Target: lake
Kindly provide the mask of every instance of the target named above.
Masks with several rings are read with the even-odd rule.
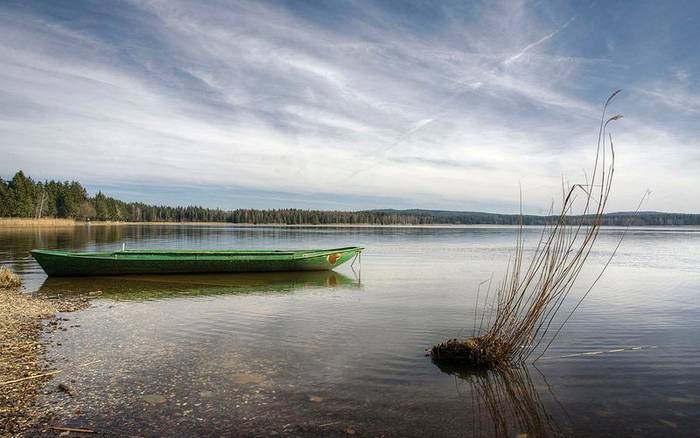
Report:
[[[700,228],[630,229],[605,275],[539,362],[501,374],[438,368],[424,352],[435,343],[474,331],[476,294],[479,283],[502,275],[516,241],[517,227],[352,228],[125,225],[45,229],[0,230],[0,262],[10,264],[24,279],[27,291],[48,296],[80,293],[94,298],[91,308],[63,315],[62,329],[45,335],[53,367],[64,371],[49,382],[38,403],[54,410],[60,424],[93,429],[108,435],[169,436],[514,436],[601,435],[700,436]],[[75,279],[48,279],[29,255],[30,248],[93,250],[119,249],[124,242],[127,248],[320,248],[358,245],[366,248],[360,263],[343,265],[336,272]],[[604,228],[567,306],[584,293],[618,243],[623,229]],[[541,228],[525,229],[526,244],[536,245]],[[54,389],[62,381],[71,386],[72,397]]]

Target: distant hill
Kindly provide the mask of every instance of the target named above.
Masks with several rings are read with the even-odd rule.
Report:
[[[526,225],[542,225],[557,218],[544,216],[504,214],[480,212],[413,209],[402,210],[386,209],[358,211],[338,211],[287,209],[238,209],[232,210],[214,209],[197,206],[176,206],[152,205],[136,202],[127,202],[109,197],[99,192],[94,196],[90,196],[81,184],[75,181],[36,181],[19,171],[9,180],[0,179],[0,217],[33,218],[65,218],[87,220],[143,222],[213,222],[251,224],[331,225],[336,224],[402,225],[457,224],[481,224],[518,225],[521,221]],[[604,225],[700,225],[700,215],[656,212],[615,212],[605,216]],[[572,216],[570,223],[590,222],[591,217]]]
[[[520,223],[520,215],[465,211],[413,209],[398,210],[394,209],[379,209],[370,211],[387,215],[399,217],[419,217],[421,223],[446,224],[508,224],[512,225]],[[638,212],[614,212],[606,214],[604,220],[604,225],[631,225],[635,226],[654,225],[672,226],[677,225],[700,225],[700,214],[671,213],[651,211],[642,211]],[[523,215],[522,220],[525,225],[541,225],[556,218],[552,216],[530,215]],[[569,219],[575,224],[579,221],[590,222],[592,216],[573,216]]]

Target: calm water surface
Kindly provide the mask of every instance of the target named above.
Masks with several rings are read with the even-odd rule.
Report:
[[[59,424],[90,428],[109,435],[170,436],[418,436],[615,435],[700,436],[700,229],[631,229],[612,264],[580,310],[538,365],[499,374],[440,369],[423,354],[433,343],[473,331],[475,292],[480,281],[501,276],[518,232],[513,228],[252,228],[181,226],[96,226],[61,229],[0,230],[0,262],[9,264],[24,277],[28,291],[48,295],[79,293],[96,298],[85,311],[65,314],[62,329],[47,335],[49,354],[55,368],[65,370],[49,383],[39,402],[57,411]],[[296,248],[364,245],[361,267],[345,265],[336,272],[322,273],[102,278],[98,279],[48,279],[28,254],[32,247],[91,250],[120,248],[123,242],[130,248]],[[619,239],[621,230],[605,229],[574,295],[583,293]],[[70,384],[73,397],[55,390],[60,381]],[[535,245],[539,229],[526,230],[527,242]]]

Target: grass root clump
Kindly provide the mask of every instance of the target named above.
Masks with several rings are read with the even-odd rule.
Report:
[[[498,368],[503,362],[501,358],[507,347],[497,339],[490,340],[484,337],[473,337],[468,339],[451,339],[436,345],[430,350],[430,354],[434,361],[438,363],[451,363],[467,365],[479,368]]]

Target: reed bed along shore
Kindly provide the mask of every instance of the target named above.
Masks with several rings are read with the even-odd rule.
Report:
[[[58,370],[51,370],[45,356],[45,347],[41,341],[41,332],[58,326],[57,312],[79,310],[90,304],[84,299],[54,300],[39,299],[20,291],[21,281],[17,275],[4,266],[0,270],[0,435],[9,437],[32,436],[34,431],[46,430],[50,417],[50,412],[42,412],[35,409],[35,402],[38,392]]]
[[[39,219],[29,218],[0,218],[0,228],[20,228],[43,227],[71,227],[80,224],[73,219],[43,218]]]
[[[31,228],[48,227],[70,227],[101,226],[144,225],[173,226],[179,226],[183,225],[194,226],[203,226],[210,227],[214,226],[243,227],[358,227],[362,228],[373,227],[408,227],[431,226],[435,227],[446,226],[452,226],[443,224],[429,225],[411,225],[401,224],[389,225],[367,224],[338,223],[336,224],[297,224],[275,223],[244,223],[222,222],[187,222],[165,221],[144,221],[140,222],[122,221],[88,221],[71,219],[49,218],[33,219],[35,218],[0,218],[0,229]]]
[[[500,368],[527,360],[536,350],[541,357],[603,273],[607,264],[563,320],[556,319],[570,294],[600,232],[613,181],[615,154],[612,137],[607,131],[608,124],[623,116],[607,117],[607,108],[619,91],[610,96],[603,108],[593,166],[585,182],[566,187],[563,183],[561,209],[555,220],[545,226],[534,251],[526,264],[522,227],[518,234],[514,254],[508,262],[505,274],[492,293],[490,280],[484,294],[477,293],[473,336],[468,339],[452,339],[434,346],[430,352],[434,360],[459,363],[475,367]],[[570,224],[569,218],[578,210],[582,216],[589,216],[593,219],[588,224]],[[479,308],[483,309],[479,318]]]
[[[214,226],[283,226],[286,224],[251,224],[239,223],[217,222],[165,222],[161,221],[145,222],[109,221],[87,221],[71,219],[49,218],[33,219],[35,218],[0,218],[0,229],[24,228],[53,227],[72,227],[95,226],[145,225],[170,225],[174,226],[179,225]]]

